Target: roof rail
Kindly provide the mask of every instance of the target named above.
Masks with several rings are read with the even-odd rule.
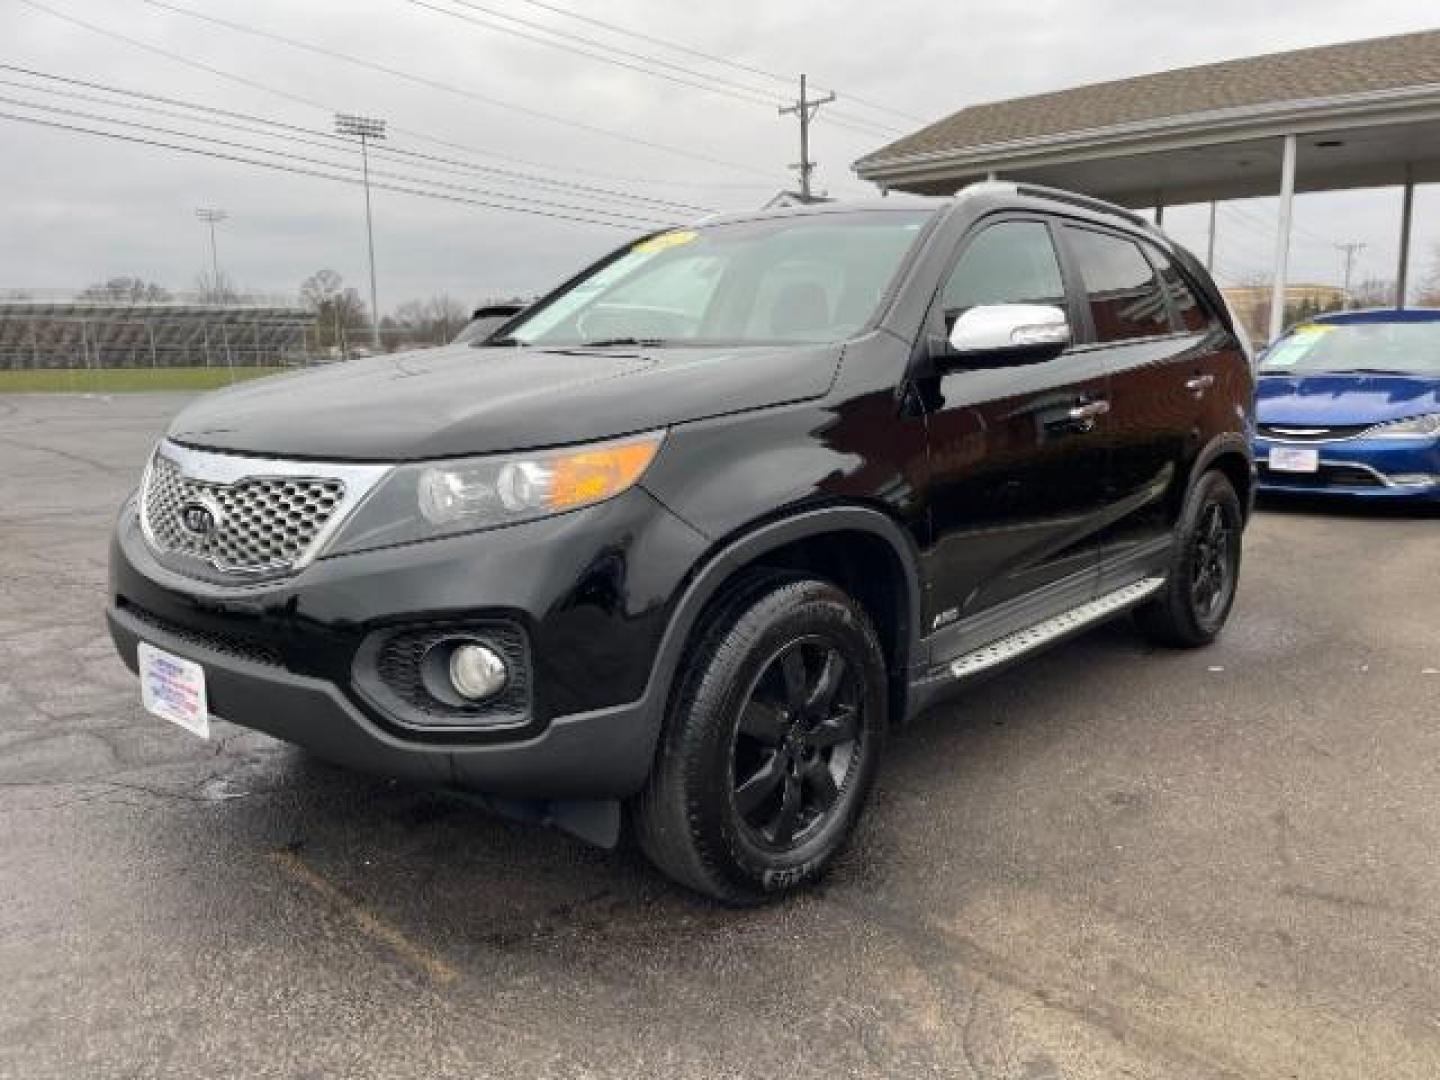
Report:
[[[994,180],[973,181],[955,192],[957,196],[962,194],[981,195],[991,194],[1013,196],[1017,194],[1019,185],[1012,181]]]
[[[1102,199],[1066,190],[1025,182],[1019,182],[1014,185],[1017,194],[1049,199],[1067,203],[1097,212],[1119,217],[1151,231],[1155,230],[1153,223],[1137,212]]]

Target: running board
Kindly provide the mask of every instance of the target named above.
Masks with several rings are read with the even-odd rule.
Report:
[[[1164,577],[1150,577],[1123,587],[1024,629],[1013,633],[972,652],[962,655],[949,663],[948,668],[955,680],[966,679],[1061,639],[1091,624],[1099,622],[1143,601],[1161,589],[1165,582]]]

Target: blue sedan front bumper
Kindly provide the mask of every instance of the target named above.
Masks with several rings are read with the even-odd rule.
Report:
[[[1363,437],[1319,442],[1282,441],[1257,435],[1254,445],[1259,490],[1263,493],[1336,496],[1352,498],[1390,500],[1427,500],[1440,502],[1440,437],[1419,437],[1412,439]],[[1316,472],[1294,472],[1274,470],[1269,465],[1272,448],[1314,448],[1320,461]]]

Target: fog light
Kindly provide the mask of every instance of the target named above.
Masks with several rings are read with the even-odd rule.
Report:
[[[487,646],[476,643],[463,643],[454,648],[449,658],[449,674],[451,683],[457,693],[466,700],[477,701],[490,697],[503,690],[508,678],[507,668],[503,658],[495,651]]]

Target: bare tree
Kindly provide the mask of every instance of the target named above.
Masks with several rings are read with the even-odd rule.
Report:
[[[195,279],[195,289],[201,302],[205,304],[232,304],[242,300],[242,294],[223,270],[217,274],[203,270]]]
[[[330,269],[322,269],[304,280],[300,288],[302,302],[316,314],[316,343],[319,348],[336,348],[348,353],[348,344],[354,331],[369,326],[368,310],[355,289],[344,286],[342,276]]]
[[[321,269],[304,280],[300,287],[301,297],[306,306],[318,310],[321,305],[328,302],[343,286],[343,277],[331,269]]]
[[[137,302],[161,302],[171,300],[173,295],[162,286],[135,276],[122,276],[111,277],[103,282],[94,284],[85,289],[79,296],[84,299]]]
[[[1421,287],[1421,291],[1417,299],[1418,304],[1422,306],[1440,306],[1440,244],[1436,244],[1432,250],[1430,266],[1427,276]]]
[[[469,309],[456,298],[443,294],[425,300],[411,300],[397,306],[393,318],[386,320],[393,328],[404,332],[399,335],[408,344],[440,344],[450,342],[469,319]]]
[[[1350,290],[1350,306],[1356,308],[1385,307],[1394,306],[1398,282],[1394,279],[1372,276],[1361,281]]]

